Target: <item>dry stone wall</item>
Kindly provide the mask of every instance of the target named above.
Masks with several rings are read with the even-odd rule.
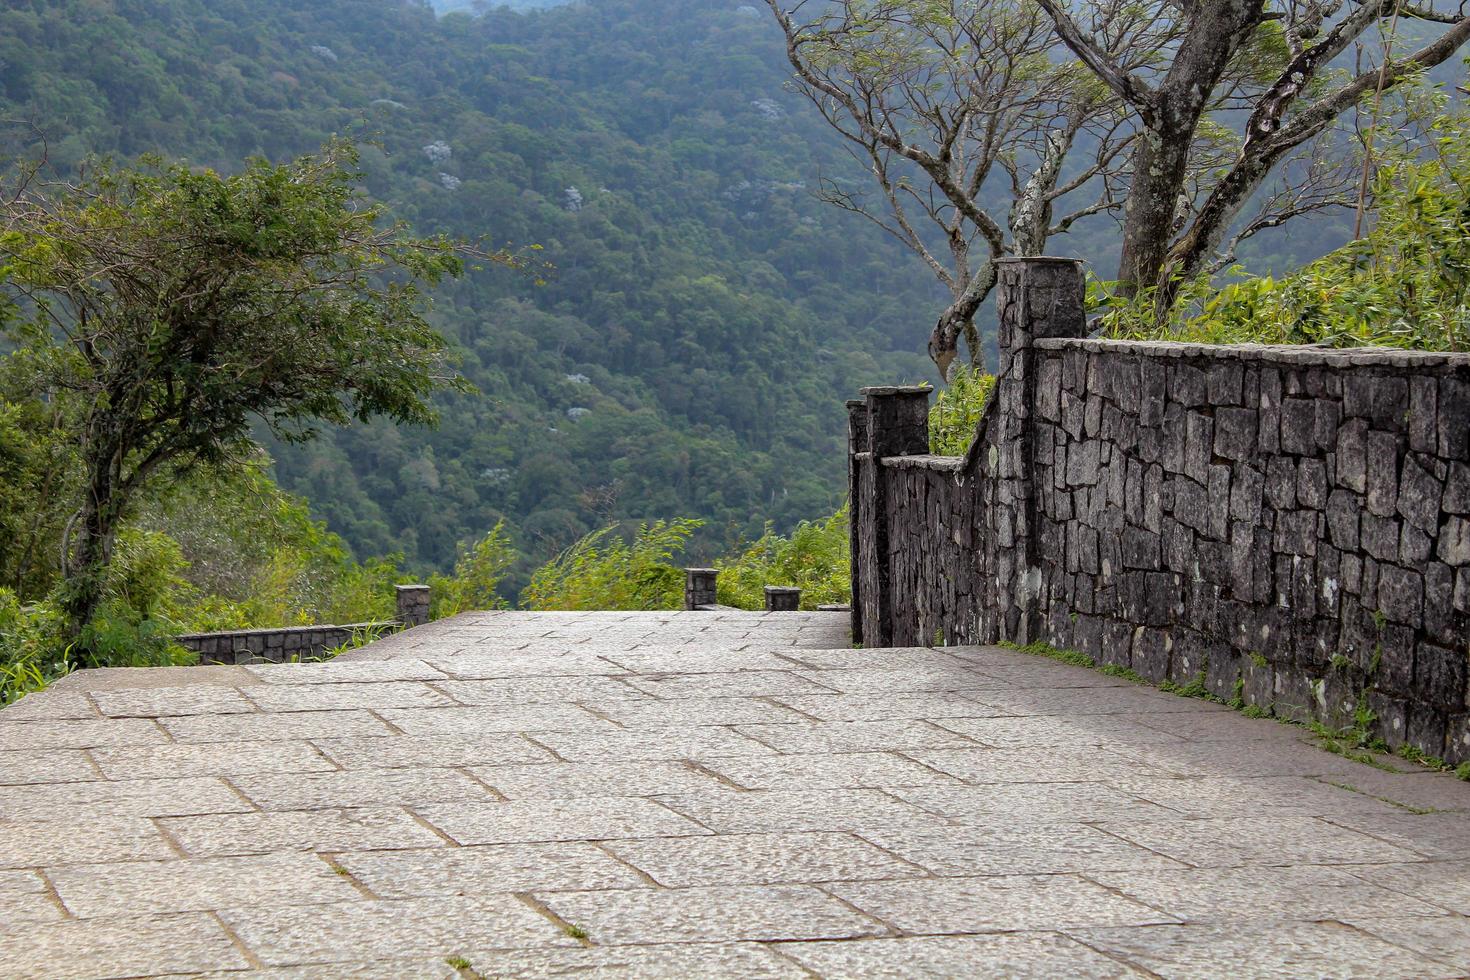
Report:
[[[378,635],[403,629],[403,623],[391,621],[268,629],[258,629],[182,635],[175,638],[179,645],[198,654],[200,664],[225,664],[230,665],[291,662],[321,657],[328,650],[344,645],[363,635]]]
[[[871,389],[849,406],[853,444],[855,614],[865,646],[1037,640],[1078,649],[1161,682],[1203,683],[1213,694],[1271,708],[1282,716],[1346,726],[1373,714],[1376,735],[1455,761],[1470,759],[1470,355],[1085,340],[1079,265],[1064,259],[1009,261],[1000,272],[1002,359],[996,389],[966,458],[926,456],[924,389]]]

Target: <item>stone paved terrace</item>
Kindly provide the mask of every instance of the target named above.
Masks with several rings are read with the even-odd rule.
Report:
[[[1299,730],[1014,651],[992,648],[848,650],[842,614],[652,613],[648,614],[471,614],[408,631],[327,664],[86,673],[0,712],[0,977],[455,977],[446,957],[464,957],[482,977],[1280,976],[1449,977],[1470,972],[1470,785],[1428,771],[1394,773],[1343,760],[1306,743]]]

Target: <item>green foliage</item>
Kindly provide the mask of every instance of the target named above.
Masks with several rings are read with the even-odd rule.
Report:
[[[826,519],[800,522],[789,536],[780,536],[768,525],[763,535],[749,546],[739,549],[734,557],[718,561],[717,598],[720,604],[751,610],[764,608],[764,585],[794,586],[802,589],[802,609],[815,609],[818,605],[850,602],[850,567],[849,510],[845,505]]]
[[[1080,651],[1057,648],[1040,641],[1036,641],[1025,645],[1019,645],[1008,642],[1001,642],[1001,646],[1027,654],[1045,657],[1069,665],[1091,668],[1097,666],[1094,658]]]
[[[314,661],[327,661],[349,651],[363,647],[383,637],[389,628],[388,624],[380,625],[370,624],[356,627],[352,630],[347,640],[337,646],[326,649],[320,657],[310,659]]]
[[[431,618],[438,619],[466,611],[506,608],[507,603],[497,592],[507,572],[519,557],[509,542],[508,532],[502,519],[481,539],[462,551],[452,576],[434,575],[428,581],[431,591]]]
[[[978,425],[995,382],[994,376],[982,373],[961,365],[952,369],[948,386],[938,392],[929,415],[930,452],[937,455],[961,456],[967,453],[975,437]]]
[[[588,534],[536,571],[521,597],[526,608],[536,610],[649,610],[676,609],[682,606],[684,571],[671,563],[673,556],[682,552],[691,534],[701,525],[698,520],[679,519],[640,524],[629,541],[618,524]]]
[[[421,234],[540,245],[555,269],[544,286],[490,264],[437,287],[431,322],[463,357],[460,370],[484,396],[442,392],[432,398],[442,422],[434,432],[387,422],[327,431],[313,444],[271,445],[282,487],[305,497],[357,556],[400,552],[416,575],[451,569],[463,544],[504,519],[527,565],[511,569],[503,591],[514,595],[531,569],[596,527],[686,513],[708,521],[698,536],[707,551],[733,533],[755,538],[769,519],[781,533],[841,502],[844,399],[859,387],[932,370],[922,353],[937,289],[920,262],[865,221],[822,204],[812,192],[820,176],[868,179],[799,94],[782,90],[790,71],[774,24],[721,0],[596,0],[523,16],[491,3],[484,17],[435,17],[420,5],[389,0],[320,0],[314,4],[211,0],[42,0],[0,8],[0,119],[37,120],[58,175],[70,177],[91,152],[128,160],[153,151],[232,175],[253,154],[285,161],[344,133],[361,141],[362,188]],[[18,153],[35,135],[12,127],[2,144]],[[442,141],[451,155],[432,159],[423,149]],[[567,188],[576,187],[584,203],[570,211]]]
[[[57,609],[45,603],[24,607],[11,590],[0,587],[0,708],[33,690],[39,690],[71,669],[62,639],[64,622]]]
[[[1429,350],[1464,350],[1470,347],[1470,112],[1448,111],[1433,121],[1429,145],[1393,155],[1377,172],[1373,187],[1375,221],[1366,235],[1282,278],[1246,275],[1237,268],[1237,279],[1215,290],[1206,276],[1184,285],[1172,313],[1161,322],[1155,318],[1152,295],[1140,295],[1130,302],[1117,297],[1106,283],[1091,284],[1092,306],[1106,311],[1106,335],[1124,339],[1165,339],[1205,343],[1320,344],[1336,347],[1377,346]]]
[[[384,417],[401,422],[432,422],[427,394],[445,384],[445,343],[424,317],[417,286],[461,271],[459,252],[444,239],[414,239],[398,225],[380,226],[381,213],[358,191],[354,147],[336,140],[323,151],[280,166],[256,159],[233,177],[150,160],[135,168],[96,165],[77,184],[51,189],[26,173],[3,202],[2,283],[16,307],[32,314],[10,319],[8,333],[20,346],[12,358],[32,371],[38,396],[74,405],[78,423],[71,430],[81,462],[80,498],[63,545],[64,580],[56,594],[88,658],[105,657],[89,645],[112,634],[86,630],[109,586],[107,568],[118,529],[157,472],[224,464],[253,450],[252,427],[260,422],[285,440],[308,440],[318,424]]]

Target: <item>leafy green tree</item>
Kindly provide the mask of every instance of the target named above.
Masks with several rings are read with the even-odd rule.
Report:
[[[1424,144],[1401,153],[1379,170],[1373,189],[1374,217],[1367,234],[1284,277],[1242,276],[1217,291],[1203,275],[1182,289],[1166,321],[1158,321],[1149,295],[1129,300],[1102,295],[1096,298],[1108,311],[1104,324],[1112,337],[1167,338],[1214,343],[1324,344],[1341,347],[1368,345],[1455,351],[1470,349],[1470,113],[1455,109],[1437,117]]]
[[[66,587],[61,599],[71,634],[82,641],[104,595],[105,575],[119,528],[150,478],[161,471],[228,462],[252,451],[251,426],[261,422],[282,440],[310,439],[318,426],[385,416],[398,422],[431,423],[435,417],[426,399],[435,388],[459,383],[445,365],[445,343],[426,321],[418,285],[460,273],[464,260],[450,241],[409,237],[356,190],[355,151],[337,142],[283,166],[258,159],[234,177],[153,161],[137,169],[101,167],[72,188],[27,184],[6,196],[0,245],[6,287],[36,313],[10,329],[44,389],[80,403],[81,498],[64,542]]]
[[[682,603],[684,572],[672,564],[673,556],[682,552],[689,537],[702,522],[684,519],[641,524],[630,541],[623,538],[621,527],[614,525],[592,532],[536,571],[522,595],[526,607],[535,610],[654,610],[679,608]]]

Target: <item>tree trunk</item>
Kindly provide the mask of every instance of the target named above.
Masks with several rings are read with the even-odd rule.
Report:
[[[1186,128],[1161,130],[1144,134],[1133,154],[1133,179],[1125,211],[1122,248],[1118,275],[1120,294],[1130,297],[1157,284],[1168,253],[1175,228],[1179,196],[1185,180],[1193,127],[1192,123]]]
[[[62,608],[66,617],[68,634],[85,662],[91,658],[83,637],[86,627],[91,624],[103,599],[105,578],[125,502],[120,499],[111,464],[114,454],[102,451],[87,453],[84,463],[87,476],[87,488],[82,509],[77,519],[74,542],[66,559],[66,582],[62,597]]]

